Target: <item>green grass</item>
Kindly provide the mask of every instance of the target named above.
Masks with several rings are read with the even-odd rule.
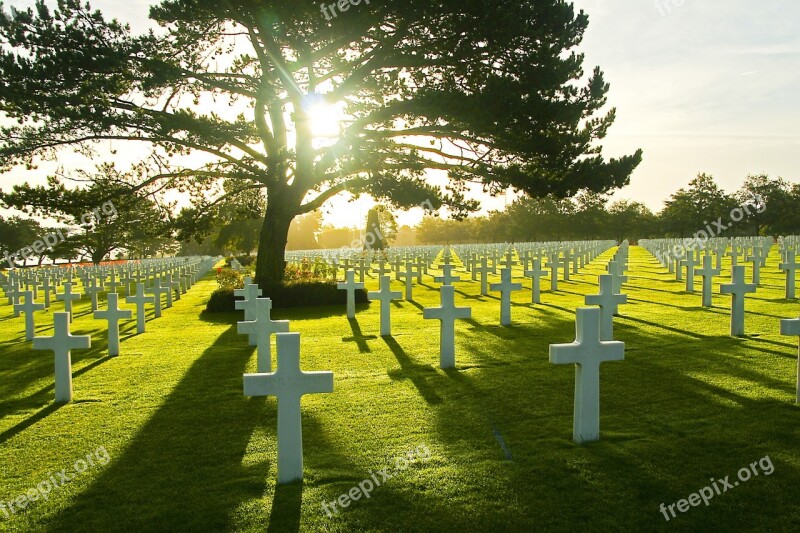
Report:
[[[24,318],[14,318],[5,298],[0,305],[0,500],[8,501],[103,445],[111,456],[110,464],[97,466],[9,519],[0,512],[0,531],[209,531],[474,531],[591,530],[797,530],[800,526],[800,409],[794,402],[798,339],[779,336],[779,319],[798,316],[798,302],[785,300],[774,248],[757,294],[747,296],[746,338],[728,337],[730,298],[715,294],[713,310],[700,308],[700,293],[690,294],[643,249],[631,248],[627,304],[615,322],[615,338],[626,343],[625,361],[604,363],[601,372],[601,441],[580,447],[571,441],[574,368],[548,363],[548,344],[574,340],[574,311],[596,287],[611,250],[552,294],[543,280],[542,305],[529,305],[529,290],[514,294],[513,327],[499,327],[499,298],[479,296],[478,282],[457,283],[457,305],[471,305],[474,319],[457,324],[456,371],[438,369],[438,321],[423,320],[420,308],[439,304],[432,278],[414,290],[415,301],[395,304],[392,339],[378,336],[378,305],[359,306],[356,321],[346,320],[343,306],[273,312],[275,318],[291,320],[291,330],[300,332],[302,369],[333,371],[335,392],[303,398],[305,482],[276,487],[276,398],[244,398],[241,374],[255,370],[255,352],[235,330],[239,314],[200,315],[215,284],[210,274],[138,336],[133,321],[123,326],[122,356],[107,358],[102,322],[92,320],[86,299],[78,305],[73,334],[93,334],[93,349],[73,353],[75,402],[60,407],[53,404],[53,354],[34,351],[24,339]],[[769,454],[775,469],[771,476],[761,475],[666,523],[658,505],[671,504],[736,471]],[[329,519],[321,507],[419,445],[430,448],[431,460],[418,462]],[[37,335],[50,334],[50,313],[37,314]],[[729,277],[729,269],[715,280],[715,293]],[[376,290],[377,280],[370,277],[367,288]]]

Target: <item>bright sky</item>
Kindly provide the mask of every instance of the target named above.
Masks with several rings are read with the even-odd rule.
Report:
[[[614,198],[633,198],[658,211],[666,197],[687,183],[699,172],[711,173],[726,190],[734,191],[749,173],[764,173],[800,182],[800,0],[575,0],[575,6],[588,12],[591,21],[581,50],[586,54],[585,71],[599,64],[611,86],[609,103],[617,108],[617,120],[604,144],[608,156],[630,154],[638,148],[644,149],[644,161],[632,176],[631,185],[618,192]],[[134,30],[140,31],[148,27],[146,16],[150,0],[96,0],[91,3],[105,13],[131,23]],[[363,225],[372,202],[365,198],[351,204],[342,196],[325,205],[326,221],[339,226]],[[400,224],[415,224],[421,217],[421,209],[398,215]],[[484,199],[483,211],[501,208],[510,198]],[[11,6],[31,5],[33,1],[10,1]]]

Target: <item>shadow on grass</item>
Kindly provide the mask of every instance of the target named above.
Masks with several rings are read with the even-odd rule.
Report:
[[[0,444],[4,443],[18,434],[28,428],[52,414],[65,405],[62,403],[52,403],[29,417],[10,428],[0,433]]]
[[[302,496],[304,486],[302,482],[276,486],[267,531],[269,533],[280,533],[287,532],[294,533],[300,531],[300,519],[302,503]]]
[[[360,352],[365,353],[371,352],[371,349],[366,341],[378,339],[376,335],[363,335],[360,325],[356,318],[347,318],[352,331],[353,336],[349,337],[343,337],[342,342],[355,342]]]
[[[441,403],[442,399],[435,391],[434,387],[428,383],[428,377],[422,374],[429,374],[429,377],[435,377],[436,371],[430,365],[424,364],[415,364],[410,358],[405,351],[393,337],[381,337],[396,358],[401,367],[399,371],[389,371],[388,376],[394,380],[409,379],[423,398],[428,404],[433,405]]]
[[[242,502],[261,499],[266,484],[265,473],[269,470],[265,464],[242,464],[254,427],[269,424],[268,403],[247,401],[242,396],[242,379],[251,351],[243,342],[241,348],[230,348],[237,336],[235,326],[224,332],[192,365],[161,406],[141,428],[125,449],[109,451],[113,459],[88,490],[76,497],[74,504],[55,517],[50,524],[50,531],[74,531],[86,529],[86,524],[92,524],[92,529],[105,531],[151,529],[156,525],[163,530],[229,530],[230,515]]]

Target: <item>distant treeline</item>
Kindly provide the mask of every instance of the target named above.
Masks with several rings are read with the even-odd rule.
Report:
[[[423,244],[494,242],[526,242],[564,240],[610,239],[635,241],[642,238],[688,237],[709,225],[715,228],[727,227],[714,236],[755,235],[783,235],[800,233],[800,185],[762,175],[748,176],[739,190],[732,194],[724,192],[709,175],[701,174],[685,188],[681,188],[665,201],[665,207],[657,214],[637,201],[623,200],[611,203],[606,194],[582,193],[573,198],[559,200],[549,197],[539,199],[521,198],[501,211],[495,211],[486,216],[456,221],[427,216],[416,229],[417,240]]]

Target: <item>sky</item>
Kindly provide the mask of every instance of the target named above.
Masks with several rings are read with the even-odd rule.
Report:
[[[638,147],[644,149],[644,160],[631,177],[631,184],[614,194],[613,199],[636,199],[656,211],[662,208],[664,199],[702,172],[713,175],[722,187],[731,193],[739,187],[747,175],[762,173],[800,183],[800,0],[575,0],[575,7],[587,12],[591,21],[580,49],[585,55],[585,69],[588,73],[599,64],[610,86],[609,105],[617,108],[617,120],[602,144],[608,157],[632,154]],[[106,14],[130,23],[135,32],[150,27],[146,17],[150,0],[94,0],[91,4]],[[372,202],[368,197],[352,203],[345,197],[337,197],[324,208],[325,222],[340,226],[362,226]],[[481,195],[482,213],[505,206],[513,197],[486,198]],[[397,215],[400,224],[416,224],[423,212],[418,208]],[[27,6],[34,2],[27,0],[13,0],[6,5]],[[6,179],[1,186],[6,189],[10,182]]]

